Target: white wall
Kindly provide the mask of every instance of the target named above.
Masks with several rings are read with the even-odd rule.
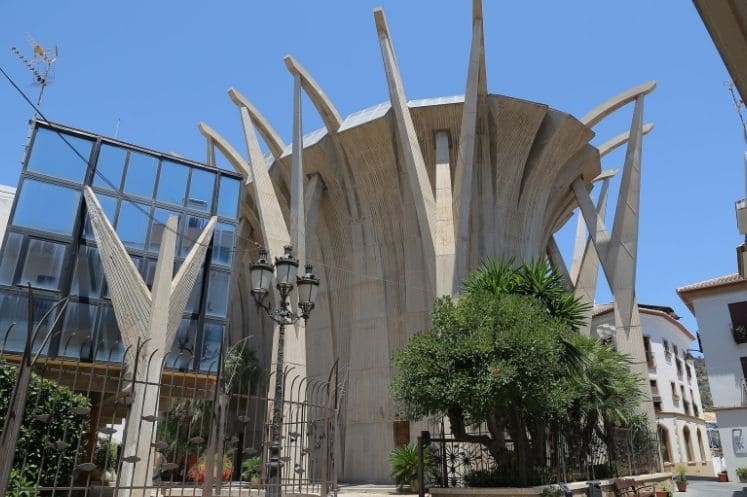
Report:
[[[744,379],[740,361],[740,357],[747,357],[747,344],[735,344],[731,332],[731,319],[728,308],[728,304],[747,300],[747,290],[735,289],[705,296],[697,296],[692,299],[694,309],[694,313],[698,323],[705,356],[705,360],[715,410],[721,407],[737,407],[742,405],[742,383]]]
[[[16,188],[4,185],[0,185],[0,244],[2,242],[9,219],[10,213],[15,195]]]

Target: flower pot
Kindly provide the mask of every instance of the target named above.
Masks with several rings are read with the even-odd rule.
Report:
[[[739,481],[742,483],[747,483],[747,475],[739,475]]]
[[[418,493],[419,491],[419,483],[418,479],[415,479],[410,482],[410,490],[414,493]]]
[[[655,493],[655,497],[667,497],[667,493],[666,491],[658,490]]]
[[[718,473],[718,481],[721,482],[728,482],[728,473],[725,471],[721,471],[723,472]]]
[[[685,481],[679,481],[676,483],[677,489],[680,492],[686,492],[687,488],[687,482]]]

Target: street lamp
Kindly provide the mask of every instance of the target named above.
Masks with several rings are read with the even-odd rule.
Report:
[[[275,393],[271,429],[269,475],[269,485],[266,495],[270,497],[281,497],[281,471],[283,463],[280,459],[281,445],[281,430],[283,419],[284,385],[284,340],[285,326],[293,324],[302,318],[306,321],[315,305],[320,283],[318,278],[313,274],[311,264],[306,264],[304,276],[298,276],[299,261],[293,257],[292,246],[286,245],[282,257],[276,257],[274,267],[268,260],[268,255],[264,246],[260,250],[258,260],[250,266],[250,275],[252,286],[251,292],[258,306],[262,308],[273,321],[279,325],[275,383]],[[288,298],[297,285],[298,291],[300,315],[288,307]],[[267,297],[272,287],[274,272],[275,286],[279,295],[278,306],[272,307],[267,301]]]

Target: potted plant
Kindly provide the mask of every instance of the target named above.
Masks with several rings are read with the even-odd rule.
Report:
[[[675,482],[677,486],[677,490],[680,492],[687,492],[687,468],[683,465],[679,465],[681,466],[677,466],[674,478]]]
[[[671,485],[667,483],[664,483],[657,488],[655,493],[656,497],[673,497],[674,492]]]
[[[392,469],[392,476],[398,488],[403,489],[409,487],[410,491],[414,492],[418,492],[418,456],[416,444],[410,444],[406,446],[396,447],[391,453],[389,459]]]
[[[737,324],[732,326],[732,332],[735,342],[739,344],[747,342],[747,327],[743,324]]]
[[[260,483],[261,475],[261,460],[260,456],[256,456],[245,460],[242,464],[242,470],[241,479],[245,481],[250,481],[253,485],[257,485]]]
[[[739,467],[735,469],[740,482],[745,483],[747,483],[747,467]]]

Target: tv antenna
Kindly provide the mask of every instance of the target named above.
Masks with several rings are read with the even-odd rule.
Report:
[[[26,57],[17,47],[10,47],[13,53],[29,70],[32,74],[34,79],[33,85],[39,87],[40,89],[36,104],[36,108],[38,111],[46,88],[53,78],[53,65],[57,60],[59,53],[58,47],[56,45],[51,49],[45,48],[39,43],[28,33],[26,36],[28,42],[32,49],[33,57]]]
[[[745,140],[747,143],[747,123],[745,119],[745,113],[747,113],[747,108],[744,101],[740,99],[737,93],[735,86],[733,82],[726,83],[734,104],[735,109],[740,120],[742,124],[745,135]]]

